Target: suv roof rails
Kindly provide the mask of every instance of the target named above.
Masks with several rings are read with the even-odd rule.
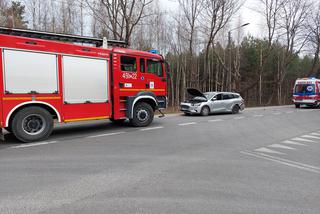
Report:
[[[55,33],[42,31],[29,30],[25,29],[18,29],[14,28],[0,27],[0,34],[2,34],[18,36],[41,39],[58,41],[67,42],[79,43],[92,44],[96,46],[96,47],[100,47],[103,46],[104,40],[101,38],[89,37],[76,35],[66,34]],[[111,40],[107,40],[107,44],[111,46],[123,47],[127,47],[128,43],[125,41]]]

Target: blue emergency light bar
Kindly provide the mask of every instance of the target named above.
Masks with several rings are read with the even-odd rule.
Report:
[[[149,52],[154,54],[158,54],[158,50],[154,49],[150,50]]]

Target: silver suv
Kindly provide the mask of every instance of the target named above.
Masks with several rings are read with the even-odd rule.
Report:
[[[203,93],[196,89],[192,88],[187,89],[188,94],[192,97],[189,101],[181,102],[180,106],[180,110],[187,115],[194,114],[208,115],[211,113],[216,113],[229,112],[234,114],[238,113],[244,109],[244,101],[242,97],[238,93],[226,92],[207,92]]]

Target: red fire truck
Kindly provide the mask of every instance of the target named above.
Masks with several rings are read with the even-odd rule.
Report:
[[[31,142],[47,138],[52,133],[54,121],[66,123],[70,122],[108,119],[117,122],[129,119],[133,126],[147,126],[153,121],[154,111],[166,108],[167,102],[166,94],[168,66],[163,57],[158,54],[128,49],[125,42],[95,38],[17,29],[0,28],[0,98],[1,102],[0,109],[0,127],[14,134],[16,138],[24,142]]]

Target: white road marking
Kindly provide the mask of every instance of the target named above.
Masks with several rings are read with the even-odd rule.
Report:
[[[298,162],[294,161],[279,157],[277,157],[265,154],[259,154],[266,157],[272,158],[283,161],[291,163],[298,165],[299,165],[310,168],[318,170],[320,170],[320,168],[316,166],[311,165]]]
[[[307,139],[297,137],[295,138],[290,139],[296,141],[308,142],[313,143],[317,143],[315,141]]]
[[[209,122],[220,122],[224,120],[221,119],[214,119],[212,120],[207,121]]]
[[[292,111],[288,111],[284,113],[290,114],[294,112]]]
[[[314,133],[310,133],[310,135],[320,136],[320,133],[312,132]]]
[[[41,142],[35,143],[25,144],[17,146],[9,147],[11,148],[15,148],[13,149],[18,148],[25,148],[38,146],[42,145],[46,145],[50,144],[57,143],[57,141],[51,141],[49,142]]]
[[[237,120],[244,119],[246,117],[236,117],[233,119]]]
[[[279,154],[284,155],[285,153],[280,152],[273,150],[263,147],[256,149],[253,151],[260,152],[268,153]]]
[[[157,127],[153,127],[140,129],[140,131],[144,131],[153,130],[165,128],[163,126],[159,126]]]
[[[309,135],[304,135],[300,137],[306,138],[319,139],[320,139],[320,137]]]
[[[127,133],[125,132],[114,132],[112,133],[108,133],[96,135],[85,137],[88,138],[95,138],[99,137],[110,136],[122,134]]]
[[[309,109],[304,112],[309,112],[320,111],[318,109]]]
[[[187,123],[183,123],[177,125],[182,126],[192,125],[196,124],[196,122],[191,122]]]
[[[291,147],[279,144],[271,144],[273,145],[269,145],[268,147],[275,148],[287,149],[292,150],[296,150],[296,148]]]
[[[288,140],[284,140],[286,141],[280,142],[284,144],[296,145],[303,146],[307,146],[304,144],[300,143]]]
[[[278,112],[276,112],[272,114],[276,115],[280,115],[282,113]]]
[[[256,115],[253,116],[255,117],[263,117],[265,115],[258,114]]]
[[[320,174],[320,171],[318,167],[310,166],[312,165],[307,165],[302,163],[296,162],[281,158],[279,158],[267,155],[258,153],[258,154],[253,153],[246,151],[241,151],[242,154],[246,154],[247,155],[252,156],[263,159],[268,160],[279,163],[284,165],[293,167],[315,173]]]

